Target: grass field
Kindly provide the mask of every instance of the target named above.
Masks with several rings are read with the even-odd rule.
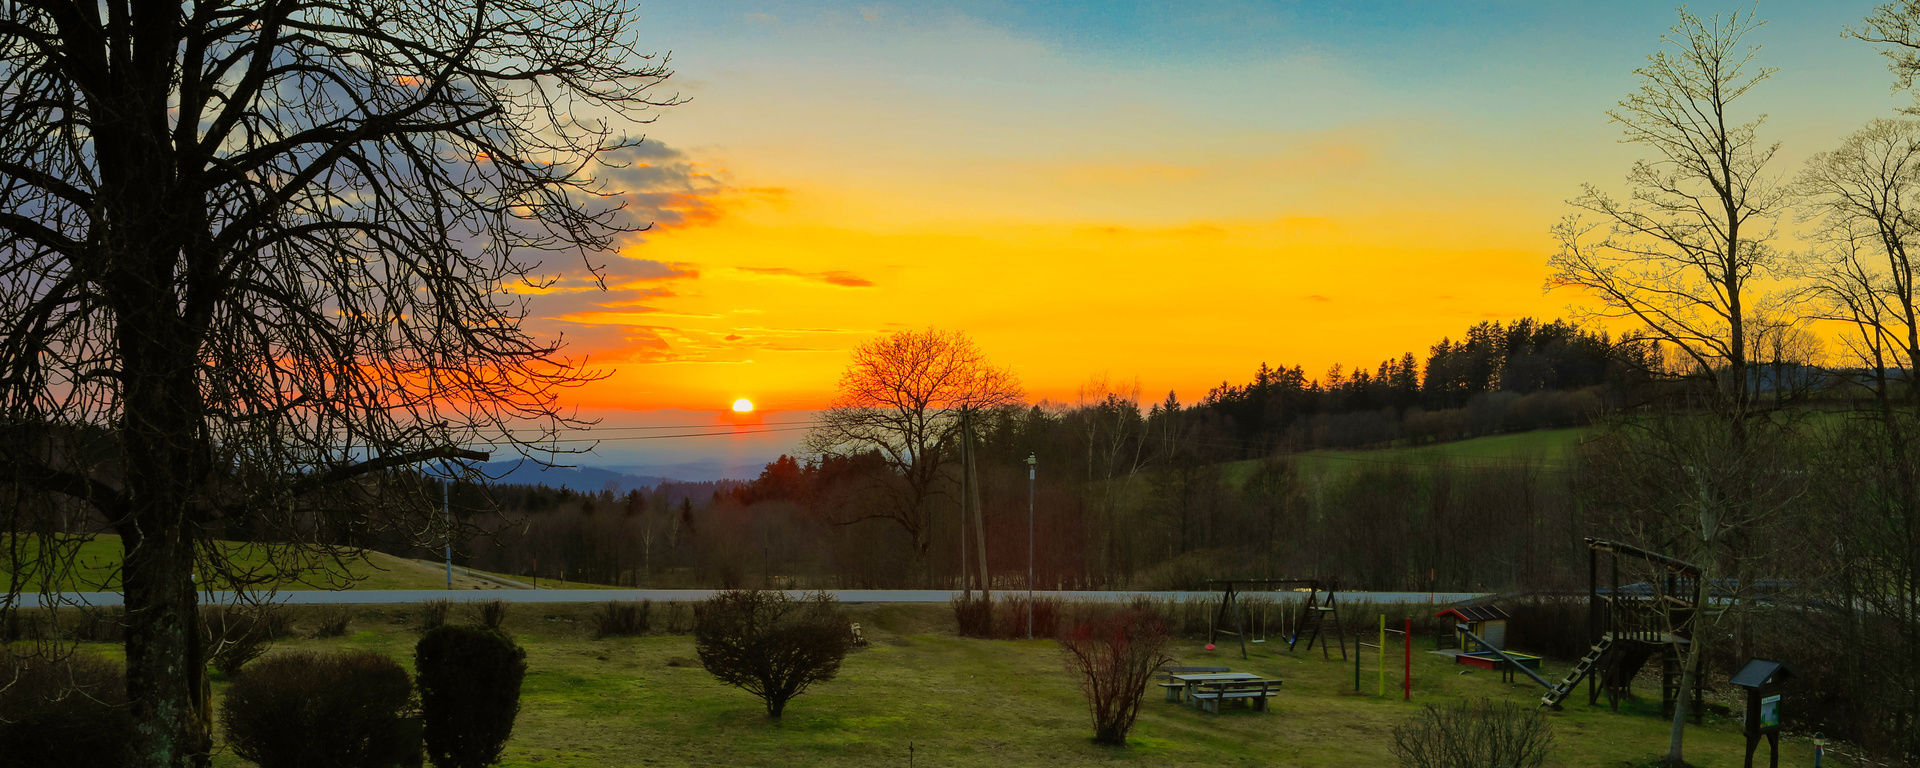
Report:
[[[1340,450],[1326,449],[1303,452],[1292,456],[1303,478],[1322,483],[1338,479],[1370,466],[1440,467],[1450,465],[1476,466],[1526,460],[1550,467],[1562,466],[1571,459],[1575,447],[1592,429],[1587,427],[1532,431],[1483,437],[1451,442],[1360,450]],[[1241,485],[1259,464],[1259,460],[1246,460],[1226,464],[1226,477],[1236,485]]]
[[[378,552],[365,551],[341,564],[332,563],[306,570],[278,584],[281,589],[443,589],[447,586],[444,572],[435,566]],[[123,550],[120,537],[112,535],[100,535],[79,544],[73,555],[72,567],[59,575],[56,584],[60,591],[114,591],[120,588],[120,566]],[[229,547],[230,557],[242,567],[258,567],[269,555],[269,550],[263,546],[234,542],[221,542],[221,546]],[[14,567],[11,551],[0,551],[0,564],[5,566],[8,582],[23,578],[25,590],[38,590],[45,581],[44,574],[31,568],[25,569]],[[493,588],[495,584],[463,574],[457,567],[453,586],[458,589]],[[584,586],[562,582],[552,584],[554,589]],[[32,550],[25,550],[21,559],[27,562],[33,561]],[[25,539],[22,546],[34,546],[33,539]]]
[[[872,642],[846,659],[839,676],[791,702],[782,721],[768,721],[757,698],[717,682],[699,666],[690,636],[665,634],[604,640],[587,639],[588,606],[514,606],[507,626],[528,650],[529,670],[516,731],[501,765],[511,768],[726,765],[941,766],[1177,766],[1190,765],[1391,766],[1390,732],[1426,704],[1484,697],[1527,704],[1538,699],[1537,685],[1502,683],[1496,674],[1464,668],[1416,648],[1415,702],[1403,704],[1395,694],[1398,663],[1389,655],[1389,698],[1373,696],[1374,661],[1365,661],[1365,694],[1354,694],[1352,662],[1322,660],[1319,650],[1290,654],[1278,642],[1259,647],[1247,662],[1234,651],[1206,652],[1194,641],[1180,641],[1174,652],[1180,663],[1228,666],[1284,679],[1286,688],[1267,713],[1232,710],[1214,716],[1163,701],[1152,688],[1127,749],[1093,746],[1087,708],[1050,641],[990,641],[954,637],[945,607],[882,605],[849,608]],[[1665,752],[1667,724],[1654,714],[1588,709],[1580,696],[1564,712],[1548,714],[1558,746],[1549,766],[1638,766]],[[368,608],[359,614],[346,639],[282,641],[282,649],[371,649],[409,663],[414,633],[406,608]],[[1706,725],[1688,729],[1688,756],[1698,766],[1740,766],[1738,724],[1712,716]],[[1810,764],[1809,742],[1798,738],[1783,741],[1785,765]],[[214,765],[235,768],[246,763],[222,752]]]

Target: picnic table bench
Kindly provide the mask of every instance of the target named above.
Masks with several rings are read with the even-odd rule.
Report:
[[[1218,666],[1177,666],[1164,668],[1161,673],[1159,685],[1166,692],[1166,700],[1170,702],[1177,702],[1181,700],[1185,690],[1190,685],[1186,681],[1175,679],[1175,675],[1189,675],[1226,673],[1230,671],[1228,667]]]
[[[1278,694],[1282,680],[1250,679],[1201,681],[1197,683],[1198,690],[1189,695],[1196,706],[1216,714],[1220,711],[1221,702],[1227,700],[1246,700],[1256,710],[1265,710],[1268,698]]]

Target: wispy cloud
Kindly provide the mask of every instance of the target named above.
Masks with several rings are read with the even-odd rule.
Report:
[[[809,281],[821,282],[840,287],[856,288],[873,287],[876,283],[846,270],[804,271],[781,267],[738,267],[740,271],[754,275],[786,277]]]
[[[720,216],[718,198],[730,191],[722,176],[680,150],[657,140],[649,140],[637,145],[604,155],[594,174],[625,207],[635,225],[648,227],[654,232],[714,223]]]

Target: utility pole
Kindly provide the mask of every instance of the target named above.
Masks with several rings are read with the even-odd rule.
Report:
[[[450,511],[450,486],[453,479],[449,478],[443,482],[443,515],[447,526],[444,551],[446,575],[446,587],[450,592],[453,588],[451,561],[451,543],[453,535],[453,527]]]
[[[967,448],[965,466],[968,485],[971,490],[970,502],[975,528],[978,569],[983,599],[991,605],[991,588],[981,498],[982,494],[977,472],[977,450],[970,414],[963,422]]]
[[[1034,525],[1034,494],[1037,459],[1035,454],[1030,453],[1027,462],[1029,469],[1029,562],[1027,585],[1028,597],[1027,605],[1028,609],[1027,626],[1029,640],[1033,639],[1034,611],[1034,548],[1035,544]]]

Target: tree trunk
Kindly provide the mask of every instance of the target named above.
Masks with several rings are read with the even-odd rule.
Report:
[[[190,324],[178,315],[172,286],[164,279],[141,280],[134,276],[116,286],[117,345],[123,362],[123,410],[119,427],[127,509],[115,524],[124,544],[123,587],[126,627],[127,692],[135,725],[134,764],[151,768],[181,768],[208,764],[211,723],[206,699],[194,579],[194,540],[208,467],[196,357],[200,346]],[[121,253],[128,262],[158,266],[146,272],[168,275],[175,254],[163,248],[145,252],[129,248]]]
[[[1690,693],[1696,684],[1696,670],[1700,639],[1697,632],[1685,651],[1680,653],[1682,669],[1679,691],[1676,696],[1673,718],[1670,727],[1669,747],[1662,764],[1670,766],[1686,766],[1683,754],[1684,729],[1690,713]]]
[[[201,655],[192,572],[191,543],[175,529],[128,540],[124,566],[123,582],[126,610],[127,691],[135,724],[133,751],[136,765],[160,768],[207,765],[211,722],[203,693]]]

